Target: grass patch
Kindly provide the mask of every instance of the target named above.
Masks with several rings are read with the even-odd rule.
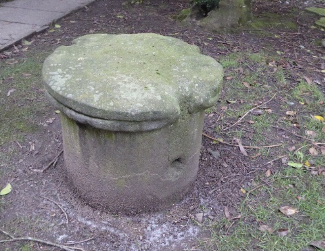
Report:
[[[274,28],[279,29],[283,29],[296,30],[297,28],[297,24],[290,20],[290,16],[285,17],[275,13],[265,13],[259,17],[256,18],[249,23],[247,24],[253,29],[259,30],[268,29],[272,29]]]
[[[29,55],[25,58],[12,60],[2,61],[0,64],[1,72],[0,87],[1,85],[0,100],[0,122],[1,126],[0,131],[0,146],[10,141],[17,140],[19,141],[23,139],[25,134],[36,131],[40,122],[35,119],[47,110],[47,103],[44,98],[43,87],[41,81],[41,71],[43,62],[47,54],[38,53]]]
[[[320,111],[320,112],[324,112],[324,106],[325,98],[321,91],[319,90],[315,84],[308,84],[308,83],[304,81],[300,81],[298,85],[296,86],[292,92],[292,96],[296,99],[303,104],[305,104],[307,108]]]
[[[286,169],[271,176],[267,182],[269,186],[257,180],[254,191],[249,193],[239,209],[240,220],[228,221],[224,219],[217,222],[213,222],[210,226],[212,233],[212,237],[209,241],[201,243],[208,250],[248,250],[293,251],[300,250],[307,247],[310,242],[318,240],[324,240],[325,236],[325,185],[324,178],[320,176],[314,176],[308,171],[303,171],[290,168]],[[299,212],[291,216],[284,215],[278,209],[283,206],[288,206],[298,209]],[[271,233],[259,230],[261,225],[266,225],[274,231]],[[284,236],[279,236],[280,229],[288,229],[288,234]]]

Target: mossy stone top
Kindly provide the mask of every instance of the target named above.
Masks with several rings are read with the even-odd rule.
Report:
[[[43,67],[43,77],[46,89],[52,101],[70,117],[84,123],[90,124],[96,127],[117,131],[141,131],[150,130],[162,127],[176,121],[182,112],[194,113],[214,105],[217,99],[223,75],[222,66],[212,58],[201,54],[197,46],[190,45],[178,39],[149,33],[127,34],[113,35],[105,34],[87,35],[74,40],[72,46],[62,46],[56,49],[45,61]]]

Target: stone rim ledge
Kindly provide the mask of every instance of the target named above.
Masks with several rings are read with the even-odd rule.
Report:
[[[143,121],[130,121],[112,120],[108,120],[97,118],[87,116],[83,114],[77,112],[65,106],[59,102],[54,98],[46,91],[46,95],[47,97],[53,105],[68,117],[80,123],[84,124],[89,125],[98,129],[107,130],[115,132],[138,132],[149,131],[159,129],[171,124],[178,119],[177,118],[173,121],[159,120],[153,121],[155,120]]]

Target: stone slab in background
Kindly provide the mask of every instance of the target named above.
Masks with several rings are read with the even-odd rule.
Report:
[[[4,21],[0,21],[0,48],[9,46],[14,41],[18,41],[22,38],[27,36],[36,31],[41,29],[41,27],[37,25],[25,24],[13,23]]]
[[[64,13],[69,12],[84,6],[93,1],[85,0],[68,0],[70,1],[64,0],[51,1],[37,0],[28,0],[30,1],[22,0],[17,0],[9,2],[3,3],[2,2],[1,6],[7,7],[27,9],[34,10],[48,11],[55,12],[60,12]]]
[[[71,0],[67,1],[63,0],[22,0],[6,1],[0,0],[0,51],[4,50],[10,46],[33,34],[41,31],[47,28],[49,24],[67,15],[73,11],[78,9],[94,1],[95,0]]]
[[[63,12],[58,12],[44,11],[28,9],[21,8],[1,7],[0,10],[0,21],[5,21],[15,23],[27,24],[34,25],[43,26],[43,25],[51,23],[53,20],[61,18],[64,14]],[[12,9],[15,9],[15,15],[12,14]]]

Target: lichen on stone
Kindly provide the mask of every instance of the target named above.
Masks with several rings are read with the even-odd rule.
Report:
[[[107,120],[140,122],[145,121],[163,121],[172,122],[176,120],[185,106],[190,114],[214,105],[219,92],[223,74],[222,66],[212,58],[201,54],[197,46],[188,44],[179,39],[148,33],[140,34],[126,34],[114,35],[106,34],[86,35],[75,40],[71,46],[62,46],[55,50],[46,60],[43,67],[43,76],[46,88],[49,94],[58,102],[69,109],[87,116]]]

